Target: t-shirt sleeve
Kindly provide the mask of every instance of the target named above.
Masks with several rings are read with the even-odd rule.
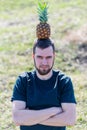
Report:
[[[76,101],[74,91],[73,85],[71,79],[68,77],[64,78],[61,82],[62,82],[61,89],[62,87],[61,94],[61,103],[76,103]]]
[[[11,101],[17,100],[26,101],[26,84],[27,86],[26,81],[22,76],[18,76],[18,77],[14,85],[13,92],[11,99]]]

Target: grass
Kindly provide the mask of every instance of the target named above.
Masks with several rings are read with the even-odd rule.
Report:
[[[38,18],[36,10],[36,1],[32,0],[25,0],[27,1],[19,0],[10,1],[12,0],[1,0],[0,3],[0,104],[0,113],[4,113],[0,115],[0,130],[18,130],[19,128],[15,126],[13,122],[12,121],[11,105],[10,98],[11,98],[13,85],[17,77],[21,72],[28,71],[32,70],[34,68],[33,64],[32,55],[32,47],[33,43],[36,38],[36,31],[35,29],[38,22]],[[83,66],[76,63],[73,59],[77,56],[78,48],[78,44],[67,44],[62,40],[66,34],[68,30],[76,30],[78,29],[87,22],[86,14],[87,6],[86,8],[87,2],[86,0],[75,0],[77,1],[69,0],[58,0],[60,1],[54,0],[47,0],[49,4],[49,22],[51,26],[51,30],[52,30],[51,36],[55,43],[56,47],[56,59],[54,67],[57,69],[60,69],[66,73],[72,78],[74,86],[76,98],[77,100],[77,122],[75,126],[73,127],[68,127],[68,130],[82,130],[86,130],[87,128],[87,97],[86,93],[87,89],[86,70]]]

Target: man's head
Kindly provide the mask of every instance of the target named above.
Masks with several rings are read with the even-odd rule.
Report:
[[[49,73],[52,69],[54,63],[55,53],[55,47],[51,40],[49,39],[41,39],[37,40],[37,41],[34,45],[33,50],[33,54],[35,67],[36,69],[40,75],[45,75]]]
[[[55,52],[55,47],[53,42],[49,39],[38,39],[35,43],[33,47],[33,54],[35,54],[36,47],[41,48],[39,49],[44,49],[50,46],[52,47],[54,54]]]

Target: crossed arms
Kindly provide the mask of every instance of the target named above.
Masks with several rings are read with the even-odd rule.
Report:
[[[41,124],[51,126],[71,126],[75,124],[76,118],[76,105],[73,103],[64,103],[60,104],[62,105],[62,109],[61,107],[53,107],[45,109],[39,110],[35,110],[25,109],[26,105],[27,104],[23,101],[13,101],[13,106],[12,110],[13,120],[16,125],[24,125],[28,126],[30,125]]]

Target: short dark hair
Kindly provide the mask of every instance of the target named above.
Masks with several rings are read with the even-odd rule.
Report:
[[[50,46],[52,46],[53,50],[54,53],[55,51],[55,47],[53,42],[49,39],[37,39],[37,40],[34,45],[33,48],[33,54],[35,54],[35,51],[36,47],[43,49],[48,48]]]

